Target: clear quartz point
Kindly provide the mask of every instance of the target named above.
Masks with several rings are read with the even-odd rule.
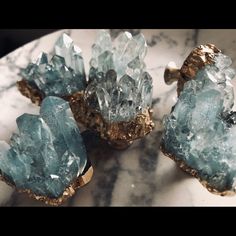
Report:
[[[152,101],[152,92],[153,88],[151,76],[145,71],[145,66],[144,59],[147,52],[147,45],[144,36],[140,34],[133,37],[131,33],[127,32],[123,32],[116,38],[112,44],[111,38],[109,32],[105,30],[100,30],[96,40],[92,47],[92,57],[90,61],[90,72],[89,76],[90,84],[92,83],[93,90],[98,91],[94,97],[94,93],[87,97],[90,103],[94,100],[93,104],[96,104],[96,100],[101,101],[97,103],[97,110],[99,110],[105,119],[110,122],[130,121],[135,118],[137,114],[151,107]],[[104,102],[105,96],[107,99],[108,103]]]
[[[37,59],[35,63],[30,63],[26,68],[21,71],[23,78],[27,80],[31,86],[35,87],[40,90],[40,92],[46,96],[57,96],[61,97],[70,95],[76,92],[84,90],[86,86],[86,79],[83,60],[82,53],[80,48],[74,44],[73,40],[66,34],[62,34],[55,43],[54,48],[54,53],[50,61],[48,61],[48,55],[45,53],[41,53]]]

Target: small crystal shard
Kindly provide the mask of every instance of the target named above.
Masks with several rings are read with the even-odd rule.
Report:
[[[69,104],[60,98],[50,96],[45,98],[41,106],[40,115],[35,115],[25,114],[17,118],[17,124],[19,132],[13,135],[9,146],[5,141],[0,141],[0,172],[6,180],[20,189],[27,189],[39,196],[44,196],[50,198],[56,198],[60,197],[68,186],[79,176],[84,172],[87,162],[86,152],[81,135],[70,109]]]
[[[59,38],[55,44],[54,49],[54,55],[50,61],[47,60],[49,56],[45,53],[41,53],[37,59],[35,64],[31,63],[24,69],[22,69],[21,74],[31,87],[39,90],[43,97],[50,96],[55,96],[62,97],[70,95],[75,92],[81,91],[85,89],[86,83],[86,79],[84,67],[83,59],[80,48],[74,44],[72,39],[66,34],[62,34]]]
[[[232,85],[230,81],[235,75],[233,69],[229,67],[232,62],[230,58],[218,52],[214,59],[215,63],[206,66],[196,74],[195,78],[185,83],[183,91],[181,92],[177,102],[172,111],[164,120],[164,125],[165,129],[162,144],[165,152],[179,163],[184,163],[189,168],[195,171],[200,180],[207,184],[209,188],[221,193],[231,191],[235,191],[236,183],[236,149],[235,140],[236,138],[235,113],[231,111],[234,103],[234,95]]]
[[[152,93],[152,78],[145,70],[144,58],[147,50],[147,45],[144,36],[141,34],[133,37],[129,32],[125,32],[119,35],[114,42],[114,48],[112,45],[110,34],[105,30],[99,31],[97,39],[95,43],[92,47],[92,58],[90,62],[90,67],[89,80],[90,86],[88,86],[86,93],[89,96],[86,96],[87,101],[92,104],[97,104],[96,108],[102,115],[106,121],[111,122],[130,121],[139,113],[151,107]],[[93,90],[97,91],[95,94],[90,92],[88,92]]]

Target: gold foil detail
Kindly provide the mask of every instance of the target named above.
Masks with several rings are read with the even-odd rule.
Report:
[[[189,55],[184,62],[182,66],[179,70],[174,66],[172,67],[168,65],[165,70],[164,77],[166,84],[170,84],[175,81],[177,81],[177,93],[179,97],[180,93],[183,89],[184,83],[194,78],[197,72],[201,69],[207,65],[213,64],[214,62],[214,58],[217,53],[221,52],[215,45],[211,44],[207,44],[205,45],[201,45],[195,48]]]
[[[28,98],[30,98],[32,102],[33,103],[37,105],[40,105],[44,96],[36,89],[32,88],[28,83],[27,81],[23,79],[24,80],[18,81],[17,82],[17,86],[19,90],[22,94]]]

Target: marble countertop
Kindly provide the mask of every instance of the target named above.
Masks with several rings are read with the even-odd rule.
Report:
[[[178,66],[182,65],[183,61],[193,48],[199,44],[212,43],[233,59],[233,65],[236,69],[236,30],[197,30],[185,29],[183,30],[141,30],[146,37],[149,47],[146,59],[147,68],[153,78],[154,88],[153,100],[154,108],[154,118],[156,125],[155,130],[143,139],[137,141],[127,149],[123,151],[113,150],[105,144],[90,143],[88,154],[94,166],[94,175],[91,183],[81,189],[68,201],[63,205],[70,206],[221,206],[236,205],[236,197],[221,197],[208,192],[197,180],[185,173],[176,166],[174,162],[160,152],[159,145],[162,133],[160,123],[164,115],[169,113],[172,106],[176,100],[176,84],[169,86],[165,85],[163,78],[164,68],[169,61],[175,61]],[[41,51],[51,52],[53,44],[62,31],[58,31],[31,42],[0,59],[0,140],[9,141],[11,135],[16,129],[15,119],[24,113],[38,114],[39,108],[31,103],[29,99],[23,97],[17,89],[15,84],[20,78],[18,74],[20,68],[26,66],[28,62],[35,59]],[[20,194],[4,183],[0,181],[0,206],[45,206],[43,203],[30,199],[24,194]],[[91,54],[91,46],[95,38],[96,30],[62,30],[68,33],[82,50],[85,61],[85,68],[87,73]],[[121,30],[111,30],[112,36],[116,36]],[[136,35],[140,30],[130,30]],[[236,80],[234,84],[236,90]]]

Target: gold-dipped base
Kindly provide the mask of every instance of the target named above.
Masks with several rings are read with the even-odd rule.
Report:
[[[22,95],[26,96],[26,97],[31,99],[32,103],[37,104],[35,105],[40,105],[44,97],[45,96],[38,91],[38,90],[31,87],[26,80],[22,79],[21,81],[17,81],[17,86],[19,90],[22,94]]]
[[[232,196],[236,194],[236,193],[234,190],[230,190],[220,191],[216,189],[212,186],[206,181],[201,179],[197,171],[197,170],[194,169],[188,166],[184,161],[180,160],[177,159],[174,155],[169,153],[166,151],[162,141],[160,145],[160,149],[164,155],[168,157],[174,161],[175,161],[178,167],[179,167],[185,172],[198,179],[201,184],[210,192],[217,195],[224,196]]]
[[[28,189],[18,189],[11,183],[5,178],[2,176],[0,176],[0,179],[12,187],[16,188],[17,191],[21,193],[25,193],[28,194],[29,197],[39,201],[45,202],[43,203],[53,206],[58,206],[65,202],[68,199],[74,195],[77,189],[82,187],[88,183],[89,183],[93,175],[93,167],[90,165],[87,169],[85,173],[78,177],[76,179],[71,185],[66,188],[62,195],[58,198],[50,198],[45,196],[41,196],[37,195],[30,190]]]
[[[142,137],[143,137],[152,131],[154,127],[154,124],[151,117],[153,112],[151,109],[147,109],[142,113],[138,114],[132,121],[126,122],[117,122],[109,123],[104,119],[100,113],[94,110],[89,107],[84,99],[83,93],[79,92],[71,96],[70,100],[70,105],[75,118],[78,123],[82,123],[86,127],[99,133],[102,138],[108,141],[111,146],[118,149],[124,149],[131,145],[133,141]]]
[[[205,45],[201,45],[193,49],[192,51],[186,59],[180,69],[179,70],[173,62],[171,62],[166,68],[164,74],[164,79],[166,84],[170,84],[174,82],[175,81],[177,81],[177,92],[178,96],[179,96],[186,82],[194,78],[199,70],[206,66],[214,63],[214,58],[217,53],[222,52],[215,45],[211,44],[207,44]]]

